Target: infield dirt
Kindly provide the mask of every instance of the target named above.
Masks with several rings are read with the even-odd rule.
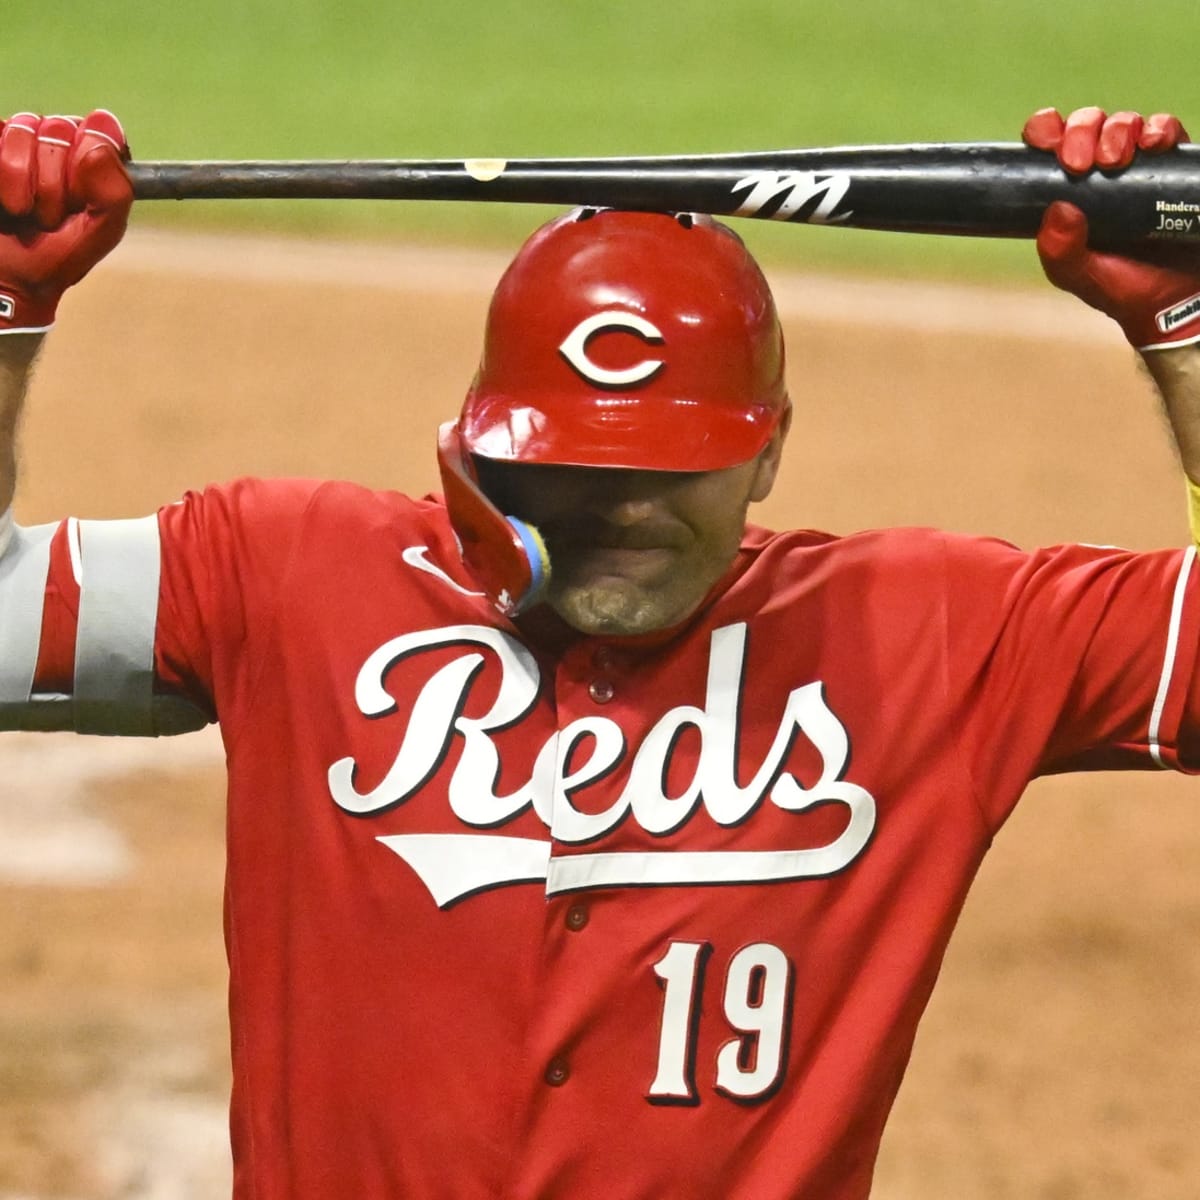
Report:
[[[882,1200],[1195,1200],[1200,1158],[1195,1132],[1200,1050],[1195,1032],[1200,995],[1200,827],[1193,783],[1175,777],[1123,774],[1038,781],[998,840],[963,916],[888,1133],[874,1193]],[[136,234],[66,304],[41,366],[25,428],[20,520],[142,515],[191,487],[245,473],[338,476],[420,492],[435,489],[434,428],[455,411],[474,366],[487,294],[503,263],[490,255]],[[8,736],[0,746],[0,1200],[211,1200],[227,1188],[225,968],[221,938],[222,766],[218,741],[205,735],[150,746]],[[1180,482],[1151,392],[1115,331],[1047,289],[1032,294],[779,277],[797,418],[779,487],[756,520],[841,530],[911,522],[1000,535],[1025,545],[1076,539],[1144,547],[1179,543],[1186,535]]]

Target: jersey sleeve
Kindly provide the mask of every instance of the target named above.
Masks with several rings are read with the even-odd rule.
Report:
[[[303,542],[301,534],[307,513],[321,485],[307,480],[244,480],[186,496],[181,502],[160,510],[159,525],[162,541],[162,574],[155,648],[156,675],[163,684],[224,717],[251,686],[260,657],[254,645],[269,632],[282,601],[290,562]]]
[[[1195,548],[1145,553],[1082,545],[1064,545],[1027,553],[1001,541],[947,538],[947,659],[951,692],[964,700],[962,736],[970,750],[980,796],[1017,794],[1013,787],[990,788],[988,782],[1075,770],[1172,768],[1187,771],[1200,770],[1200,698],[1196,681],[1200,634],[1200,576]]]
[[[289,560],[297,552],[304,515],[321,485],[310,480],[244,480],[190,494],[157,513],[157,603],[144,618],[154,626],[143,634],[151,646],[155,696],[180,698],[203,719],[184,721],[191,727],[225,714],[250,684],[257,660],[253,643],[270,625],[283,593]],[[109,523],[66,521],[53,533],[34,689],[40,695],[78,694],[81,647],[85,640],[81,616],[92,560]],[[171,706],[159,709],[173,721]],[[157,728],[153,732],[179,732],[183,729]],[[135,591],[140,583],[131,579],[127,584]],[[113,691],[120,688],[114,673]]]

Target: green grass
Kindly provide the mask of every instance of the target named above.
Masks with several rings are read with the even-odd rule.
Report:
[[[442,0],[432,3],[296,0],[113,0],[101,5],[62,0],[55,7],[7,5],[0,31],[0,110],[78,111],[104,104],[124,118],[136,156],[144,158],[561,156],[708,152],[872,142],[1014,139],[1026,114],[1043,104],[1172,109],[1200,124],[1200,73],[1195,69],[1195,0],[1157,0],[1153,5],[1077,0],[962,0],[953,6],[907,0],[849,5],[798,0],[712,0],[521,3],[516,0]],[[209,202],[144,206],[137,221],[311,230],[342,235],[512,243],[545,213],[503,205]],[[739,223],[739,228],[763,257],[842,269],[1021,277],[1032,274],[1029,246]]]

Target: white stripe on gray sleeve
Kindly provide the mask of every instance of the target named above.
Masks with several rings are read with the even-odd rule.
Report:
[[[1160,741],[1161,723],[1170,685],[1174,674],[1187,583],[1196,559],[1196,547],[1192,546],[1184,551],[1174,590],[1163,665],[1156,697],[1152,709],[1148,731],[1149,752],[1153,761],[1162,768],[1169,766],[1163,758]]]
[[[82,578],[76,649],[75,688],[75,728],[77,732],[127,736],[152,736],[155,731],[153,696],[155,635],[160,575],[160,542],[157,518],[153,516],[134,520],[81,522]]]
[[[30,700],[40,646],[46,589],[50,564],[50,545],[58,525],[45,525],[26,529],[13,526],[7,551],[0,560],[0,706],[26,706]]]

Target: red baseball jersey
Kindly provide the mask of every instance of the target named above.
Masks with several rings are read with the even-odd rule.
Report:
[[[1181,767],[1198,760],[1200,598],[1194,550],[1139,554],[1074,544],[1027,553],[1002,542],[907,528],[847,536],[749,529],[734,567],[686,626],[638,639],[583,638],[539,612],[517,626],[498,616],[463,569],[443,505],[343,484],[244,481],[191,496],[161,513],[162,573],[154,659],[160,688],[184,694],[222,723],[229,764],[227,938],[231,977],[235,1195],[243,1200],[422,1197],[452,1200],[860,1200],[868,1195],[879,1139],[957,914],[989,842],[1033,776],[1068,769]],[[61,544],[52,575],[41,674],[46,687],[70,673],[74,592]]]

